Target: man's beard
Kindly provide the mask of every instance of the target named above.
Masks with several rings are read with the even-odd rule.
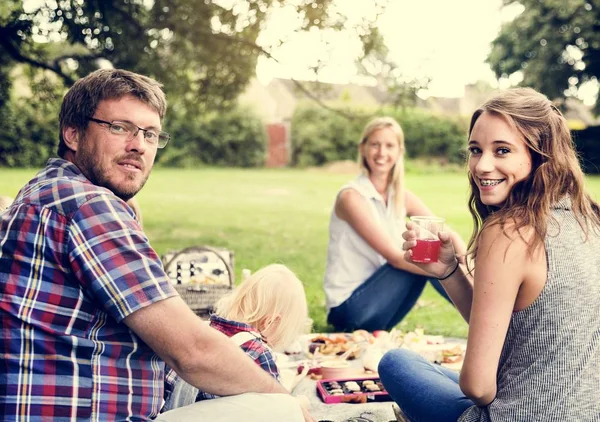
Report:
[[[129,200],[139,192],[148,180],[149,174],[142,180],[138,187],[133,186],[127,187],[120,187],[115,185],[110,179],[109,175],[110,171],[102,166],[99,159],[94,153],[90,151],[82,144],[76,155],[77,165],[84,175],[94,184],[98,186],[104,187],[110,190],[118,197],[125,201]],[[125,158],[141,161],[138,154],[130,154]],[[135,173],[126,174],[126,179],[133,180],[137,177]]]

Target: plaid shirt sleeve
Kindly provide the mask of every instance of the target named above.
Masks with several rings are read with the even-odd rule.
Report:
[[[72,218],[68,229],[69,237],[68,248],[69,256],[75,276],[87,291],[92,293],[98,302],[103,305],[107,313],[120,322],[127,316],[139,309],[177,294],[164,272],[159,258],[151,247],[147,238],[127,208],[124,202],[111,195],[96,195],[83,204]]]

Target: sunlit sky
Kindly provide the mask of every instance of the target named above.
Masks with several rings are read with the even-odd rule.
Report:
[[[462,96],[465,84],[485,80],[496,86],[496,79],[485,60],[490,50],[492,41],[498,33],[502,22],[513,18],[520,10],[513,7],[502,9],[500,0],[391,0],[384,14],[378,21],[378,26],[384,37],[392,58],[407,77],[430,77],[429,90],[422,95],[447,96]],[[297,79],[311,79],[311,73],[307,69],[319,56],[330,65],[319,75],[319,80],[335,83],[356,82],[354,59],[358,54],[360,46],[348,35],[341,34],[334,38],[334,46],[328,50],[319,44],[319,35],[314,33],[291,37],[284,46],[272,52],[279,63],[266,58],[261,58],[257,67],[257,73],[260,81],[265,84],[273,77],[293,77]],[[267,42],[283,34],[291,34],[294,18],[292,11],[279,9],[260,40]],[[348,14],[351,21],[371,12],[370,1],[356,0],[338,0],[338,6],[343,13]]]

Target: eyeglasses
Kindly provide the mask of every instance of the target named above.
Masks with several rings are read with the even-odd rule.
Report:
[[[87,117],[88,120],[102,125],[107,125],[109,130],[112,134],[132,139],[138,135],[139,131],[142,131],[145,140],[149,145],[154,146],[160,149],[165,147],[170,139],[170,135],[168,133],[151,129],[144,129],[137,126],[130,122],[118,121],[117,120],[110,122],[90,117]]]

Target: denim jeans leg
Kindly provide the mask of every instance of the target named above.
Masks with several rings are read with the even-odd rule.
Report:
[[[383,385],[411,422],[431,421],[442,422],[456,422],[462,413],[468,408],[474,405],[474,402],[465,396],[460,389],[458,381],[458,373],[431,363],[416,353],[405,349],[394,349],[385,354],[379,364],[378,371]]]
[[[339,331],[352,331],[358,329],[364,329],[369,331],[380,330],[391,330],[411,309],[420,295],[427,280],[424,276],[418,275],[395,268],[387,263],[381,267],[361,285],[357,288],[347,300],[337,307],[331,309],[328,315],[328,321]]]
[[[398,305],[395,313],[391,315],[386,330],[389,330],[396,326],[410,311],[414,306],[424,289],[427,279],[423,276],[409,273],[411,278],[407,277],[403,281],[403,282],[412,284],[412,288],[405,297],[405,299],[400,303]]]

